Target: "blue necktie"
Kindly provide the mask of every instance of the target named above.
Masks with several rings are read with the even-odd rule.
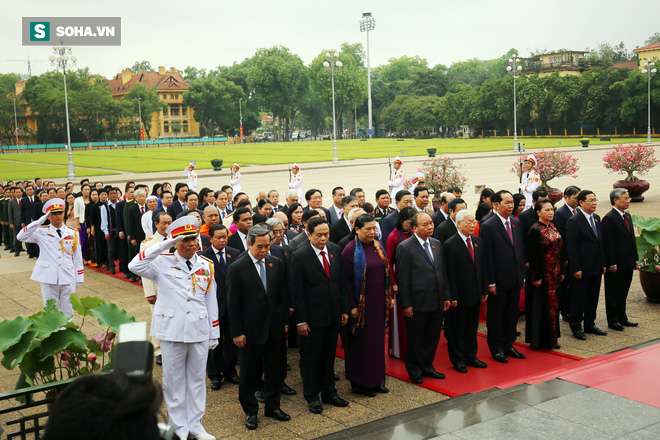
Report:
[[[596,226],[594,221],[593,216],[590,216],[590,224],[593,230],[597,238],[598,236],[598,234]]]
[[[225,275],[226,273],[226,265],[223,256],[224,251],[221,251],[217,253],[218,263],[219,261],[219,267],[222,274]]]
[[[260,277],[265,290],[267,291],[267,282],[266,277],[265,264],[263,260],[259,260],[261,261],[258,261]]]
[[[429,259],[433,264],[434,262],[434,260],[430,251],[429,244],[428,242],[425,242],[423,246],[426,252]]]

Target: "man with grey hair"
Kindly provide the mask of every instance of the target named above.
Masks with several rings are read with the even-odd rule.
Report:
[[[343,215],[330,226],[330,242],[337,244],[340,240],[351,233],[352,226],[348,218],[348,215],[352,209],[358,208],[359,204],[358,200],[355,196],[350,195],[343,197],[341,203],[343,211]]]
[[[348,219],[350,223],[351,227],[351,231],[353,231],[356,219],[360,216],[367,213],[364,209],[358,207],[351,209],[348,215]],[[350,240],[354,238],[352,233],[343,238],[338,242],[338,246],[343,250]]]
[[[279,204],[279,193],[277,190],[273,189],[268,192],[268,196],[267,197],[273,208],[273,213],[275,213],[279,211],[283,208],[283,206]]]
[[[299,195],[296,189],[289,189],[285,194],[286,205],[279,210],[285,214],[289,213],[288,212],[288,208],[294,203],[299,203]]]
[[[626,212],[630,204],[630,195],[626,189],[618,188],[610,191],[610,201],[613,207],[611,211],[603,217],[601,224],[602,229],[607,270],[604,276],[606,313],[609,328],[619,331],[623,330],[625,326],[634,327],[638,324],[629,320],[626,313],[626,302],[634,271],[639,269],[637,248],[634,230],[630,214]]]
[[[267,199],[267,193],[264,191],[260,191],[262,190],[258,191],[256,198],[255,206],[258,205],[259,201],[263,199]]]
[[[227,268],[228,307],[231,331],[234,342],[239,349],[239,363],[241,367],[239,390],[239,400],[246,415],[245,426],[252,431],[258,427],[257,415],[259,407],[255,394],[262,370],[264,374],[265,416],[274,418],[279,421],[288,421],[291,417],[280,409],[280,391],[282,383],[281,361],[280,356],[286,325],[289,319],[289,309],[286,277],[284,265],[278,258],[268,255],[271,245],[271,238],[268,226],[264,224],[258,224],[251,228],[247,233],[248,253]]]
[[[142,217],[148,210],[146,203],[147,193],[144,189],[140,188],[135,190],[134,195],[135,199],[135,203],[131,205],[128,209],[127,223],[126,225],[129,244],[129,259],[131,259],[138,253],[139,247],[146,237],[146,236],[142,227]],[[134,274],[130,278],[133,283],[137,280]]]
[[[461,373],[467,373],[467,366],[486,368],[486,363],[477,359],[477,332],[479,321],[480,304],[486,300],[488,293],[487,270],[484,251],[479,237],[473,236],[476,224],[473,212],[463,208],[456,215],[457,233],[447,239],[443,245],[446,271],[453,306],[445,314],[445,337],[448,343],[448,352],[450,360],[457,371]]]
[[[282,246],[288,246],[289,244],[289,238],[286,234],[286,232],[288,228],[288,218],[286,214],[280,210],[281,211],[274,212],[273,216],[269,220],[273,219],[277,219],[280,220],[283,226],[284,230],[284,236],[281,243]]]
[[[449,217],[449,204],[455,197],[453,193],[447,192],[442,192],[440,196],[440,207],[432,216],[435,229],[444,221]]]

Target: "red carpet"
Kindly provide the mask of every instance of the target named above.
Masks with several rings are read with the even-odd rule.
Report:
[[[488,368],[484,369],[468,367],[468,374],[458,373],[450,363],[447,353],[447,345],[443,335],[437,349],[434,365],[437,371],[446,375],[446,379],[441,380],[437,379],[424,378],[424,382],[421,386],[449,396],[455,396],[470,393],[474,393],[493,388],[505,388],[515,385],[528,382],[528,378],[550,373],[558,370],[569,369],[576,366],[581,359],[576,357],[552,351],[542,350],[531,351],[527,345],[515,343],[516,347],[521,353],[528,355],[526,359],[522,360],[510,358],[509,363],[503,365],[493,360],[487,345],[485,336],[480,334],[478,338],[479,345],[478,358],[488,364]],[[409,381],[404,361],[390,356],[386,356],[386,371],[388,375],[404,380]],[[337,355],[343,358],[343,348],[338,344]]]
[[[582,368],[566,372],[558,378],[593,388],[660,408],[660,383],[657,379],[658,362],[660,364],[660,343],[637,350],[627,349],[607,355],[598,356]]]
[[[110,274],[107,270],[103,270],[99,267],[93,267],[86,264],[85,269],[90,269],[115,278],[137,286],[142,287],[138,282],[132,282],[124,277],[124,273],[119,270],[118,262],[116,262],[115,274]]]

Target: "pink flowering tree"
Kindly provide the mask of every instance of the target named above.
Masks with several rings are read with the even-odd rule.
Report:
[[[645,174],[659,162],[655,157],[655,152],[654,148],[642,144],[632,145],[625,145],[619,144],[612,150],[607,152],[603,157],[604,166],[612,172],[621,173],[628,173],[624,181],[636,181],[641,180],[632,173]]]
[[[547,189],[552,189],[548,184],[549,181],[555,178],[567,176],[577,178],[577,172],[580,168],[577,164],[577,160],[573,155],[555,150],[542,150],[533,153],[537,160],[537,164],[534,169],[540,174],[541,186]],[[510,172],[516,174],[520,179],[521,173],[521,162],[525,157],[515,161],[512,165]]]
[[[448,157],[444,156],[423,162],[423,167],[417,170],[425,175],[425,187],[434,194],[433,199],[439,201],[441,193],[449,188],[454,187],[463,188],[467,181],[467,179],[461,171],[461,167]]]

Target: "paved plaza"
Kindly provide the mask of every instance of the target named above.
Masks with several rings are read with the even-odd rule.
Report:
[[[348,408],[325,407],[322,415],[311,415],[303,398],[297,350],[289,350],[289,364],[292,368],[285,382],[299,392],[297,396],[282,398],[282,409],[293,416],[290,422],[281,423],[259,415],[259,430],[250,432],[245,429],[236,385],[226,384],[218,391],[208,391],[207,408],[204,424],[207,430],[219,438],[313,438],[329,435],[333,438],[421,439],[438,437],[443,439],[498,438],[522,439],[541,438],[657,438],[660,433],[660,409],[597,390],[556,380],[533,386],[521,385],[507,390],[493,390],[452,398],[388,376],[389,394],[382,394],[373,399],[352,394],[343,374],[343,360],[337,358],[335,371],[343,377],[337,386],[340,395],[351,402]],[[628,314],[631,320],[639,322],[639,327],[579,341],[572,337],[567,323],[561,321],[561,352],[587,358],[660,339],[660,305],[646,302],[635,274],[629,298]],[[301,164],[305,189],[320,188],[324,195],[324,207],[331,204],[331,188],[340,184],[347,190],[359,186],[366,191],[368,201],[373,202],[374,191],[386,187],[388,174],[387,159]],[[42,307],[39,283],[28,280],[34,264],[25,254],[15,258],[9,251],[0,251],[0,320],[32,314]],[[469,180],[463,194],[469,207],[475,207],[478,197],[474,190],[474,185],[486,185],[496,190],[506,188],[513,191],[517,188],[517,178],[508,171],[518,154],[504,150],[500,152],[451,155],[463,168]],[[614,181],[624,176],[610,174],[602,165],[602,156],[609,147],[592,146],[588,148],[566,148],[561,150],[575,154],[580,168],[577,179],[564,178],[551,181],[552,186],[562,189],[570,183],[593,190],[599,199],[598,214],[602,216],[610,209],[608,195]],[[86,268],[86,280],[77,293],[81,296],[96,296],[115,303],[141,321],[149,321],[149,309],[140,287]],[[287,187],[288,171],[285,166],[255,166],[242,168],[244,190],[253,200],[258,190],[278,189],[282,197]],[[646,216],[660,216],[660,167],[655,167],[645,178],[652,183],[644,202],[630,205],[630,213]],[[105,182],[116,182],[120,187],[128,179],[150,184],[166,180],[172,183],[186,180],[182,173],[125,174],[98,178]],[[199,189],[206,186],[217,190],[229,181],[229,169],[218,172],[204,170],[199,173]],[[0,392],[12,391],[17,376],[15,372],[0,370]],[[404,158],[404,169],[409,177],[427,157]],[[602,291],[596,324],[607,329]],[[160,381],[161,369],[155,366],[154,377]],[[488,374],[488,370],[465,374],[465,381],[472,374]],[[88,327],[91,336],[97,331]]]

